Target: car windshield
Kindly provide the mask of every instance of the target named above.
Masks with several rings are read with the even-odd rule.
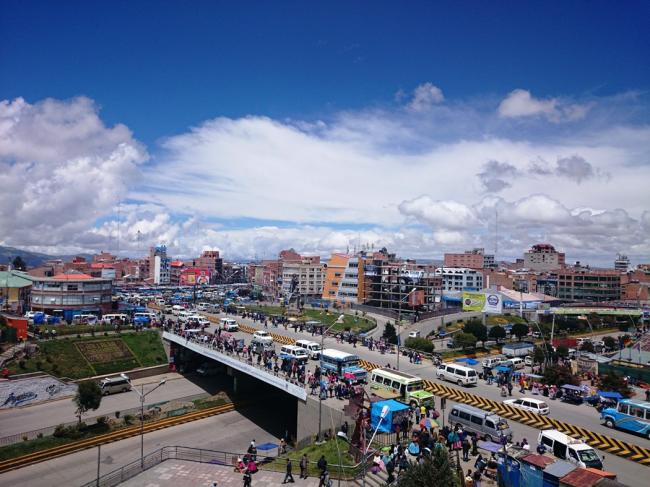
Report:
[[[500,421],[497,425],[497,429],[500,430],[505,430],[509,428],[509,427],[508,423],[504,421]]]
[[[539,403],[539,409],[545,409],[549,407],[547,403],[541,402],[543,403]]]
[[[410,392],[417,391],[423,389],[423,383],[419,381],[408,385],[406,389]]]
[[[582,450],[577,453],[579,454],[581,461],[582,461],[586,463],[589,462],[599,461],[600,460],[595,451],[590,449],[591,450]]]
[[[476,371],[471,370],[471,371],[468,372],[468,376],[472,377],[476,376]]]

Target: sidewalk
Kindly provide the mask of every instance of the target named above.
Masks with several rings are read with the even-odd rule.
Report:
[[[168,460],[119,485],[126,487],[207,487],[212,487],[214,481],[220,487],[236,486],[241,487],[243,480],[242,474],[234,472],[232,467],[227,466],[178,460]],[[252,475],[252,486],[257,487],[277,486],[281,485],[285,475],[284,473],[261,470]],[[313,477],[302,480],[298,478],[300,470],[297,465],[294,465],[293,474],[295,481],[295,485],[310,487],[318,487],[319,478]],[[340,485],[348,485],[345,481]]]

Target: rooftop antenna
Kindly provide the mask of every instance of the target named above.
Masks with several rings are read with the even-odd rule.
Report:
[[[121,218],[121,200],[119,200],[118,203],[118,212],[117,233],[117,254],[119,257],[120,253],[120,238]]]
[[[139,229],[137,232],[137,248],[139,256],[142,252],[141,243],[141,232]]]

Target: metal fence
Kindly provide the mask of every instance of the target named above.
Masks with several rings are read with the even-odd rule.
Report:
[[[188,461],[226,466],[234,466],[238,458],[245,454],[178,446],[166,446],[146,455],[143,462],[139,459],[123,466],[82,485],[81,487],[114,487],[167,460],[175,460]],[[366,459],[365,470],[363,461],[351,466],[328,465],[328,469],[332,478],[339,478],[347,480],[351,480],[361,477],[367,468],[370,460]],[[258,466],[260,470],[284,472],[286,465],[286,457],[265,457],[258,454]],[[318,472],[316,462],[310,462],[309,472],[312,476]]]
[[[52,435],[57,427],[61,425],[67,427],[76,425],[79,421],[72,421],[48,427],[10,435],[0,438],[0,446],[6,446],[38,438]],[[165,405],[181,404],[190,401],[211,397],[207,392],[199,394],[188,396],[167,401],[152,403],[145,405],[145,412],[152,409]],[[140,412],[140,406],[119,411],[122,418],[127,415],[132,415],[139,416]],[[108,417],[108,414],[99,415],[82,419],[88,426],[96,423],[98,418]]]

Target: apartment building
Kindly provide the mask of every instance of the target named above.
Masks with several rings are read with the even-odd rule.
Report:
[[[322,298],[327,300],[336,301],[342,303],[359,303],[359,257],[345,254],[333,254],[325,266],[325,273]]]
[[[441,285],[443,291],[479,291],[484,288],[483,281],[483,273],[476,269],[451,267],[436,268],[434,274],[442,279]]]
[[[167,257],[167,249],[166,245],[158,245],[158,246],[150,248],[149,261],[149,272],[150,270],[149,278],[157,285],[166,285],[170,284],[171,276],[171,259]]]
[[[203,268],[208,269],[210,277],[210,283],[220,282],[223,275],[223,261],[218,250],[207,250],[202,253],[200,257],[193,259],[192,266],[198,268]]]
[[[524,268],[536,271],[550,271],[565,267],[565,254],[557,251],[552,245],[544,243],[532,245],[530,250],[525,253],[523,263]]]
[[[495,256],[492,254],[485,254],[484,248],[474,248],[474,249],[466,251],[462,253],[444,253],[444,267],[455,267],[475,269],[491,268],[495,266]]]
[[[323,263],[320,262],[320,256],[302,256],[299,261],[294,258],[281,261],[282,283],[281,290],[283,294],[288,295],[291,291],[291,286],[295,275],[298,281],[296,290],[303,296],[318,297],[322,297],[325,274]]]
[[[558,298],[561,299],[577,301],[608,301],[621,299],[621,280],[622,276],[621,272],[611,269],[594,269],[577,265],[576,267],[561,269],[551,272],[551,276],[556,277],[558,284]]]

